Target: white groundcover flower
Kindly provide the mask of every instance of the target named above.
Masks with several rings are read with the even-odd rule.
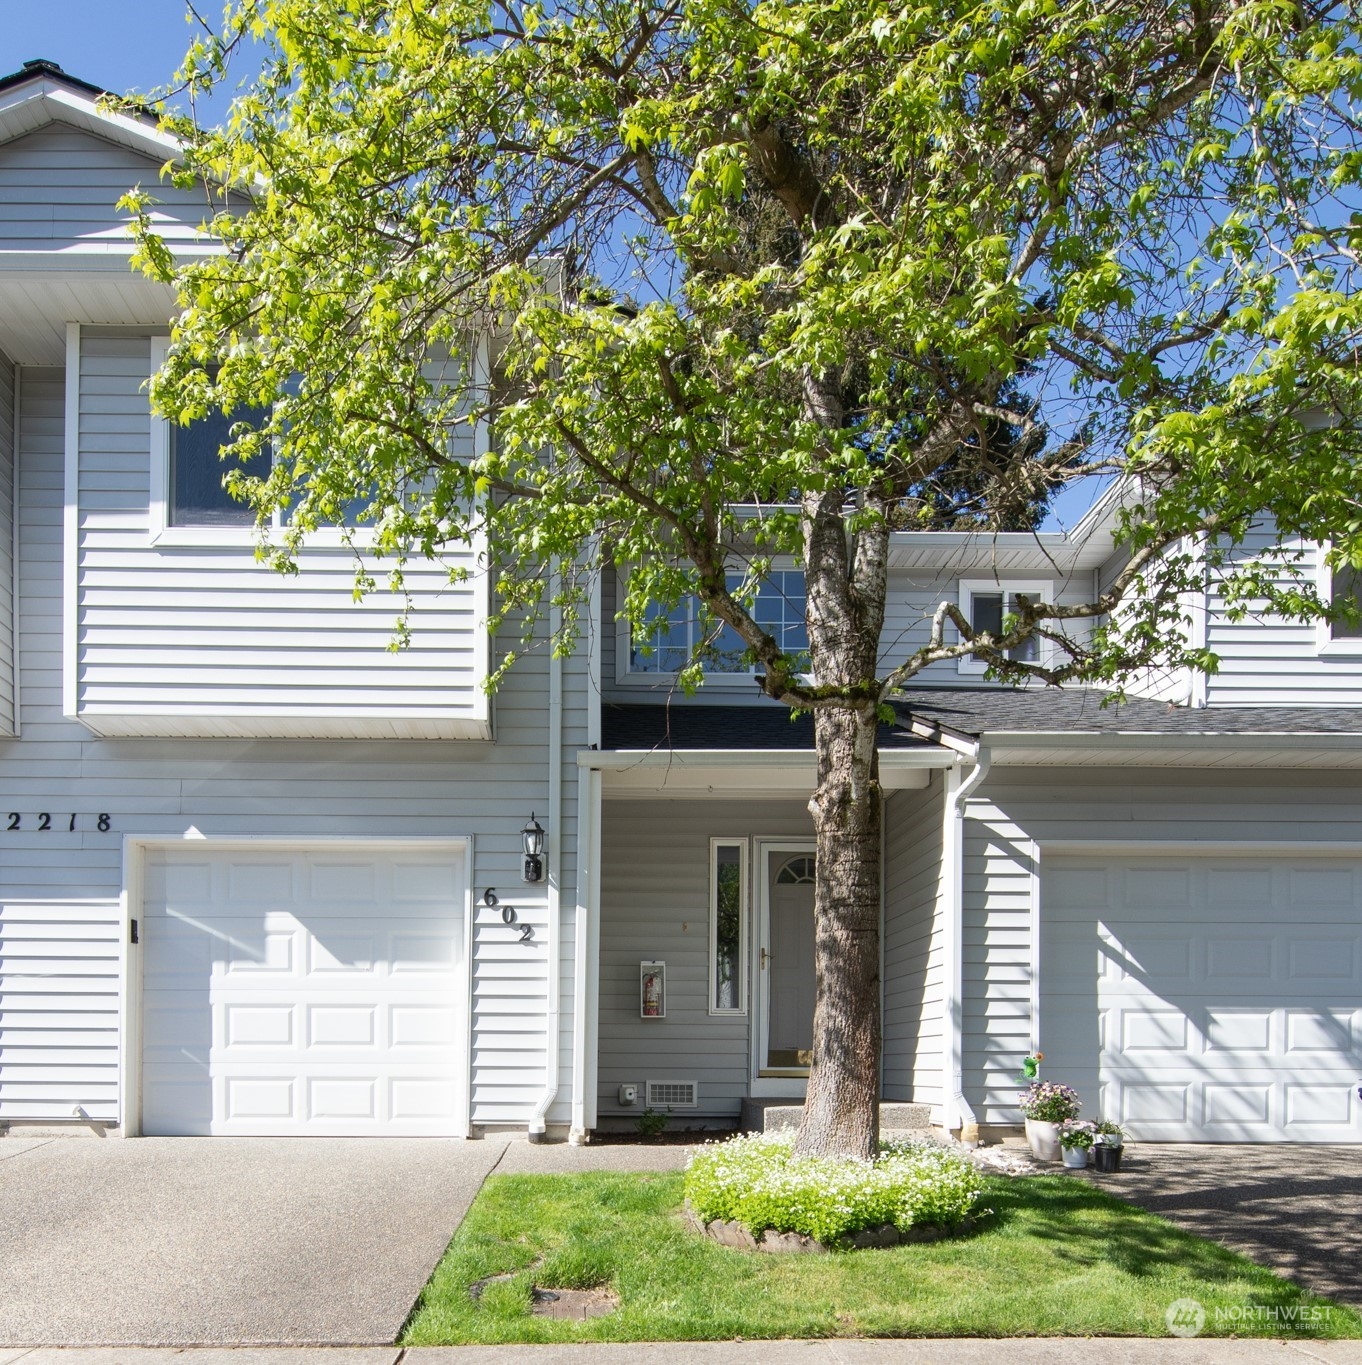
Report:
[[[766,1229],[804,1233],[826,1243],[867,1228],[892,1224],[904,1231],[916,1225],[955,1226],[968,1217],[984,1185],[980,1173],[966,1158],[928,1139],[890,1144],[874,1161],[794,1157],[790,1135],[756,1134],[705,1145],[693,1154],[687,1168],[686,1193],[692,1208],[704,1220],[725,1219],[745,1224],[755,1235]]]

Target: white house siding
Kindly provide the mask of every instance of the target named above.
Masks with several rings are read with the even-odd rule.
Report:
[[[931,785],[924,790],[897,792],[889,798],[886,815],[883,972],[884,1060],[882,1090],[886,1100],[910,1101],[939,1107],[942,1103],[944,952],[942,910],[942,828],[945,784],[941,774],[931,774]]]
[[[203,191],[178,189],[161,179],[162,162],[65,124],[52,123],[0,146],[0,250],[64,252],[77,251],[131,251],[127,215],[116,211],[117,200],[140,183],[156,201],[153,217],[170,245],[195,242],[198,228],[214,211]]]
[[[717,796],[686,801],[647,800],[603,801],[602,834],[599,1037],[599,1115],[603,1118],[638,1117],[646,1079],[698,1081],[698,1116],[735,1117],[749,1091],[751,1011],[743,1015],[708,1014],[709,841],[713,837],[748,839],[757,836],[812,838],[812,822],[803,797],[786,801],[725,801]],[[666,1018],[640,1019],[639,964],[645,960],[666,962]],[[626,1082],[640,1086],[640,1103],[630,1108],[618,1104],[618,1087]],[[755,861],[748,853],[753,882],[749,896],[749,922],[756,917]]]
[[[104,954],[109,925],[120,920],[124,837],[283,837],[296,839],[471,836],[474,842],[472,881],[475,905],[471,1084],[474,1122],[524,1124],[544,1092],[546,1055],[547,887],[520,883],[520,829],[533,809],[548,826],[548,659],[538,651],[516,668],[495,702],[497,741],[491,742],[259,741],[96,737],[61,713],[61,625],[64,377],[59,369],[21,369],[20,505],[22,738],[0,741],[0,789],[23,820],[18,831],[0,830],[0,923],[30,922],[35,909],[51,920],[78,909],[100,927],[70,940],[76,957]],[[559,846],[567,856],[562,871],[562,902],[567,920],[562,962],[571,965],[570,907],[575,903],[576,773],[569,744],[579,742],[583,723],[575,714],[567,720]],[[75,1102],[108,1116],[108,1082],[90,1075],[40,1116],[67,1120]],[[535,932],[528,945],[481,898],[490,885]],[[35,1027],[48,1030],[56,1047],[70,1011],[50,996]],[[571,1068],[564,1067],[550,1123],[568,1122]],[[569,663],[568,705],[579,710],[585,694],[578,665]],[[123,490],[121,516],[134,521],[131,496]],[[37,815],[52,814],[52,829],[39,832]],[[109,831],[96,828],[98,813],[110,814]],[[0,952],[11,951],[0,929]]]
[[[452,587],[443,568],[421,561],[405,571],[415,604],[411,647],[393,653],[388,648],[400,602],[382,591],[354,603],[354,559],[344,548],[305,550],[297,577],[261,570],[248,534],[219,545],[154,544],[149,530],[151,420],[144,386],[151,369],[151,341],[143,332],[85,329],[81,336],[78,602],[78,715],[98,733],[213,736],[463,738],[485,731],[486,700],[480,686],[485,657],[482,631],[485,573]],[[471,549],[451,553],[450,563],[477,570]],[[369,561],[381,582],[385,564]]]
[[[13,632],[15,607],[13,547],[14,535],[14,462],[13,455],[15,370],[8,357],[0,351],[0,735],[12,734],[14,723],[14,643]]]
[[[1016,1075],[1033,1042],[1032,911],[1045,877],[1045,844],[1097,839],[1112,844],[1137,841],[1179,844],[1327,842],[1355,843],[1362,857],[1362,775],[1343,772],[1253,770],[1251,781],[1240,771],[996,768],[967,807],[964,879],[964,1093],[983,1123],[1016,1123]],[[1033,880],[1033,850],[1040,848],[1039,877]]]
[[[72,1119],[78,1105],[92,1121],[116,1122],[118,1118],[120,954],[123,924],[117,901],[27,900],[6,895],[0,901],[0,1124],[33,1119]]]
[[[1207,682],[1207,705],[1362,706],[1362,640],[1348,643],[1357,652],[1339,653],[1321,649],[1327,641],[1327,629],[1266,614],[1251,614],[1239,621],[1230,620],[1212,574],[1208,592],[1207,645],[1220,658],[1219,670]],[[1239,553],[1246,556],[1268,552],[1274,537],[1268,528],[1253,531]],[[1310,545],[1294,570],[1307,581],[1313,581],[1317,560],[1317,549]],[[1288,570],[1283,569],[1283,581],[1290,581]]]

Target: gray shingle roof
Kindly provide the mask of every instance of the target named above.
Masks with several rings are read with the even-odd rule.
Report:
[[[1139,697],[1102,705],[1108,694],[1089,689],[977,687],[969,688],[910,687],[895,707],[905,722],[914,721],[968,736],[996,733],[1141,734],[1222,735],[1275,735],[1362,734],[1362,708],[1264,707],[1187,708]]]
[[[792,719],[789,708],[774,702],[734,706],[678,703],[674,704],[605,704],[602,709],[603,749],[608,750],[813,750],[814,741],[812,717],[804,714]],[[880,726],[880,748],[927,747],[927,741],[916,738],[899,727]]]

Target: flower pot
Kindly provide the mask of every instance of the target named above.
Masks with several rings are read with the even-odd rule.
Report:
[[[1122,1147],[1113,1145],[1099,1144],[1093,1148],[1095,1168],[1100,1172],[1107,1173],[1115,1173],[1120,1171]]]
[[[1025,1131],[1030,1150],[1037,1161],[1054,1162],[1060,1160],[1060,1149],[1058,1137],[1060,1125],[1056,1122],[1050,1122],[1025,1118]]]
[[[1067,1168],[1082,1169],[1087,1167],[1089,1158],[1089,1149],[1081,1147],[1063,1147],[1062,1152],[1063,1165]]]

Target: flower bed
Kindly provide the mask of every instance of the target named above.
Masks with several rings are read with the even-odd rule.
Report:
[[[888,1144],[875,1161],[794,1157],[792,1136],[757,1134],[703,1146],[691,1157],[684,1184],[689,1207],[700,1222],[739,1224],[757,1239],[766,1231],[800,1234],[827,1246],[845,1242],[858,1233],[892,1227],[903,1233],[918,1227],[955,1228],[968,1218],[983,1187],[982,1177],[969,1160],[939,1144],[927,1140]]]

